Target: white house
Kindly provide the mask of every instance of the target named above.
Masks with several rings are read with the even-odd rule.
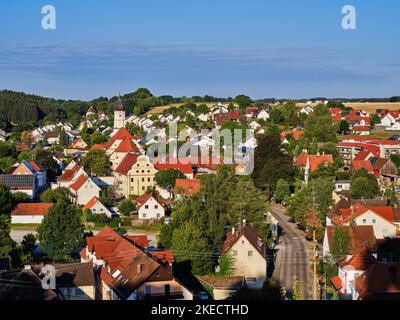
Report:
[[[48,213],[49,209],[54,205],[51,203],[19,203],[16,207],[11,213],[11,224],[40,224]]]
[[[270,117],[268,111],[267,113],[267,109],[266,111],[265,109],[261,111],[257,116],[258,119],[263,119],[261,120],[267,121],[269,118]]]
[[[99,197],[101,190],[89,176],[82,174],[78,179],[69,186],[69,188],[73,196],[73,200],[76,204],[81,205],[85,205],[94,197]]]
[[[139,219],[148,220],[152,219],[157,220],[162,219],[165,215],[165,209],[163,205],[152,193],[148,194],[143,195],[136,199],[137,203],[138,215]]]
[[[381,126],[390,127],[396,123],[396,119],[389,113],[388,113],[381,119],[381,123],[379,125]]]
[[[112,213],[95,195],[82,209],[82,211],[88,211],[93,214],[104,214],[111,218],[113,214]]]

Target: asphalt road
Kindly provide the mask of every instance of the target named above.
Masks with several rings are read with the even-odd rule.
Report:
[[[275,218],[279,221],[279,225],[282,229],[279,245],[276,247],[277,251],[275,267],[272,277],[279,282],[281,286],[285,287],[290,297],[293,292],[294,280],[296,276],[302,283],[302,298],[305,300],[312,300],[312,284],[313,276],[310,262],[312,257],[312,243],[306,240],[304,233],[297,228],[296,224],[289,221],[290,217],[285,214],[283,209],[273,207],[271,212]]]

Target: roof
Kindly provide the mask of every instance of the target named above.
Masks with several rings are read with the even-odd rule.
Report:
[[[372,164],[374,169],[377,170],[381,170],[386,164],[387,163],[391,160],[383,158],[379,158],[377,159]]]
[[[98,201],[100,201],[95,195],[93,198],[88,201],[84,207],[82,207],[82,209],[83,211],[91,209]]]
[[[366,151],[360,151],[354,158],[353,160],[366,160],[367,158],[371,153],[372,152]]]
[[[4,175],[0,175],[0,184],[1,184],[5,185],[11,189],[26,188],[34,188],[34,187],[36,183],[36,177],[33,175],[14,175],[6,174]]]
[[[369,173],[373,173],[374,171],[374,169],[370,161],[368,160],[352,160],[352,167],[354,171],[358,171],[362,169],[366,169]]]
[[[38,164],[34,161],[30,161],[29,163],[31,167],[36,171],[34,172],[38,172],[42,171],[42,170]]]
[[[81,168],[77,163],[72,169],[66,170],[65,170],[57,180],[60,181],[71,181],[71,180],[75,175]]]
[[[332,283],[336,290],[340,290],[343,287],[342,282],[339,276],[336,276],[330,279]]]
[[[53,203],[18,203],[16,207],[11,213],[11,215],[15,216],[19,215],[23,216],[24,215],[47,215],[49,210],[53,205]]]
[[[175,183],[174,193],[177,194],[183,194],[190,195],[199,192],[201,187],[200,181],[195,179],[176,179],[176,185]]]
[[[298,130],[294,130],[296,129],[289,131],[285,131],[281,132],[280,136],[282,140],[283,139],[286,138],[287,135],[292,134],[295,140],[299,140],[302,136],[304,133],[304,131]]]
[[[349,236],[349,254],[353,254],[362,246],[368,245],[366,247],[371,251],[376,251],[376,241],[373,226],[366,226],[362,225],[362,226],[357,225],[355,226],[340,226],[348,232]],[[335,227],[330,225],[326,227],[329,248],[332,248],[332,245]]]
[[[263,239],[259,237],[255,230],[250,226],[246,224],[242,224],[238,230],[233,230],[233,232],[229,232],[226,236],[226,240],[224,242],[221,253],[221,256],[225,254],[243,235],[261,255],[266,259],[267,257],[266,251],[266,247],[265,243]]]
[[[311,172],[313,172],[317,169],[319,165],[326,163],[331,164],[333,163],[333,156],[331,155],[310,155],[307,153],[303,153],[301,154],[295,158],[295,166],[300,167],[306,167],[308,158]]]
[[[115,152],[135,152],[139,153],[139,149],[137,147],[132,141],[129,137],[125,137],[118,146],[115,150]]]
[[[146,194],[144,194],[140,196],[136,199],[137,205],[138,203],[137,209],[140,209],[148,200],[152,198],[162,206],[164,206],[163,205],[162,201],[155,196],[153,192]]]
[[[56,283],[58,288],[72,287],[95,286],[95,280],[94,271],[92,263],[68,263],[64,264],[54,265],[56,272]]]
[[[115,104],[114,110],[117,111],[123,111],[124,109],[123,103],[121,97],[118,97],[118,98]]]
[[[133,166],[137,161],[139,155],[135,153],[128,153],[121,162],[115,170],[115,172],[125,175],[127,175],[130,170],[131,170]]]
[[[360,296],[361,300],[378,299],[390,299],[390,296],[394,296],[398,299],[400,291],[400,267],[395,264],[376,263],[360,276],[356,278],[355,283],[356,290]]]
[[[109,140],[105,145],[104,144],[105,149],[109,149],[114,143],[114,142],[118,140],[122,140],[126,138],[133,139],[133,137],[130,133],[126,128],[120,128]]]
[[[371,266],[377,262],[377,260],[369,251],[367,247],[362,247],[358,249],[356,249],[356,251],[350,259],[346,261],[343,261],[339,264],[342,268],[346,266],[350,266],[351,267],[355,269],[353,270],[359,270],[364,271],[368,270]]]
[[[193,172],[193,168],[191,163],[186,161],[182,161],[178,158],[168,158],[162,161],[155,161],[153,164],[156,170],[161,171],[161,170],[174,169],[178,170],[185,174],[192,174]]]
[[[83,174],[81,174],[77,180],[69,186],[72,189],[76,191],[77,191],[88,181],[89,177],[87,175]]]

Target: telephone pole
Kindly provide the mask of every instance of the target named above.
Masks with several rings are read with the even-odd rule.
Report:
[[[313,300],[318,300],[317,295],[317,267],[316,248],[316,244],[315,227],[313,230]]]

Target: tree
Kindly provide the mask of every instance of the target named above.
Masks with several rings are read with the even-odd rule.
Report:
[[[155,175],[155,180],[158,186],[162,188],[167,189],[170,193],[171,194],[172,193],[172,189],[174,188],[176,183],[176,179],[185,179],[186,177],[181,171],[174,169],[165,169],[167,170],[162,170],[157,172]]]
[[[16,192],[14,195],[14,202],[17,203],[25,203],[30,201],[30,200],[29,196],[25,193],[21,192]]]
[[[219,275],[224,276],[230,276],[233,274],[234,268],[234,257],[229,253],[225,253],[221,258],[219,262]]]
[[[107,156],[105,151],[100,149],[96,149],[89,151],[83,161],[83,165],[86,171],[96,175],[99,176],[103,176],[108,174],[110,167],[108,156]]]
[[[36,246],[36,240],[37,240],[35,235],[31,233],[29,233],[23,237],[23,240],[21,244],[21,248],[20,259],[23,264],[28,264],[33,262],[33,256]]]
[[[16,162],[15,158],[8,156],[9,157],[0,158],[0,170],[4,173],[9,173],[12,167],[15,163]]]
[[[48,215],[44,217],[42,224],[38,227],[38,238],[42,249],[46,249],[50,258],[56,260],[64,260],[69,258],[73,252],[73,251],[82,246],[84,242],[83,239],[84,229],[81,223],[79,215],[74,205],[70,205],[64,202],[58,202],[49,209]]]
[[[270,136],[263,136],[258,139],[258,145],[255,150],[254,169],[252,175],[255,186],[266,191],[269,196],[272,196],[276,188],[278,180],[283,179],[287,181],[293,181],[294,168],[292,158],[291,156],[283,152],[281,148],[281,142],[276,137]]]
[[[333,258],[337,259],[345,257],[348,254],[349,250],[349,235],[347,230],[341,227],[337,226],[334,229],[332,244],[331,254]]]
[[[63,147],[66,147],[67,143],[67,137],[66,133],[64,129],[62,129],[60,133],[59,142],[60,140],[59,145]]]
[[[248,96],[244,95],[237,95],[234,100],[238,104],[240,109],[250,106],[252,104],[252,100]]]
[[[0,258],[9,258],[14,245],[15,245],[15,242],[11,239],[10,234],[10,217],[4,214],[0,214]]]
[[[305,122],[304,136],[310,140],[312,140],[312,138],[316,138],[317,142],[336,142],[336,134],[337,128],[332,122],[332,116],[328,107],[324,104],[320,104],[314,108],[314,112],[310,114]]]
[[[64,187],[59,187],[61,188],[52,189],[48,189],[43,192],[40,197],[40,200],[45,203],[70,202],[71,193],[70,193],[69,189],[68,189]]]
[[[290,190],[289,185],[286,180],[282,179],[278,180],[276,189],[274,193],[274,198],[279,202],[280,202],[284,201],[286,197],[290,195]]]
[[[46,170],[47,178],[48,181],[53,181],[57,174],[58,168],[56,161],[53,158],[52,154],[48,151],[40,148],[40,149],[34,151],[34,158],[36,162]]]
[[[4,185],[0,185],[0,215],[3,215],[10,216],[10,214],[14,207],[13,198],[12,194],[11,193],[8,188]]]
[[[172,237],[172,248],[176,262],[178,263],[187,262],[191,263],[192,273],[196,275],[203,275],[212,272],[214,264],[212,259],[213,255],[212,250],[201,230],[194,224],[190,222],[186,222],[181,226],[174,230]]]
[[[362,199],[360,198],[368,199],[372,199],[380,195],[380,190],[377,179],[373,174],[369,174],[367,170],[363,168],[359,170],[355,173],[351,179],[351,186],[350,191],[352,198],[357,199]]]
[[[101,144],[105,143],[107,141],[107,137],[98,131],[96,130],[90,137],[90,145]]]
[[[126,216],[127,216],[136,209],[132,201],[125,199],[119,204],[118,208],[121,213]]]
[[[344,135],[349,133],[350,129],[350,128],[349,124],[347,120],[341,120],[339,124],[339,126],[338,133]]]

